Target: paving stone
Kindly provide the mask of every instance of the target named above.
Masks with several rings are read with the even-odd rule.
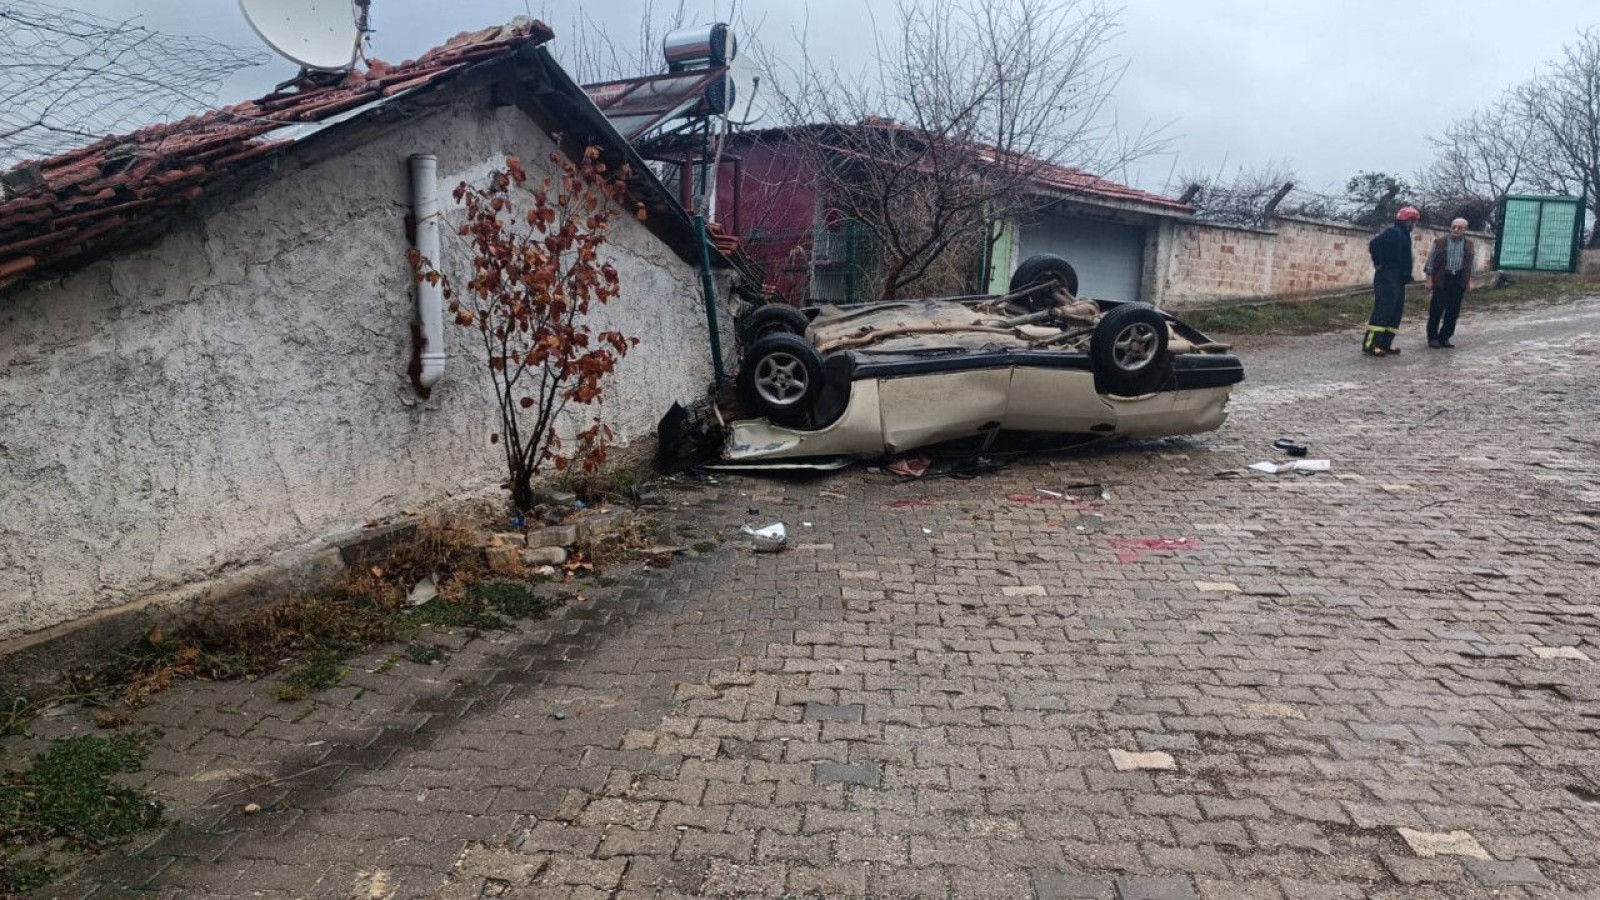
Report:
[[[843,765],[831,763],[819,763],[814,766],[814,780],[818,785],[837,784],[846,784],[878,787],[882,782],[882,771],[879,767],[863,765]]]
[[[1117,879],[1118,896],[1120,900],[1199,900],[1191,879],[1181,876],[1161,876],[1125,875]]]
[[[1048,871],[1035,871],[1032,875],[1032,884],[1038,900],[1114,900],[1116,888],[1113,879],[1080,874]]]
[[[1589,661],[1590,657],[1578,648],[1566,646],[1554,647],[1534,646],[1530,648],[1535,655],[1541,659],[1564,659]]]
[[[1471,858],[1464,861],[1465,867],[1485,885],[1491,887],[1499,887],[1522,884],[1544,884],[1546,880],[1538,867],[1533,861],[1526,859],[1503,861]]]
[[[859,704],[833,705],[814,703],[805,704],[804,720],[811,721],[861,723],[863,719],[863,707]]]
[[[1468,857],[1481,860],[1490,860],[1489,855],[1469,832],[1459,830],[1446,833],[1432,832],[1423,832],[1400,826],[1397,831],[1418,857],[1429,858],[1442,855]]]
[[[1175,762],[1171,754],[1162,751],[1140,752],[1133,752],[1112,748],[1108,752],[1116,769],[1120,771],[1147,770],[1166,770],[1175,768]]]

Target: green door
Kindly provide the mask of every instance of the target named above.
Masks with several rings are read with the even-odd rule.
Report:
[[[1576,272],[1583,202],[1578,198],[1564,197],[1509,196],[1503,202],[1496,244],[1496,268],[1503,270],[1562,272]]]

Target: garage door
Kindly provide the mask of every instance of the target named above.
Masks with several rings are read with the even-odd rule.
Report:
[[[1079,293],[1088,297],[1118,300],[1139,300],[1141,296],[1145,228],[1079,217],[1046,216],[1038,220],[1023,224],[1018,261],[1035,254],[1048,253],[1064,257],[1073,265],[1079,277]]]

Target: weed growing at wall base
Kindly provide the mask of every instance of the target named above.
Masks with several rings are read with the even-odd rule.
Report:
[[[110,783],[110,775],[138,771],[147,754],[143,739],[135,734],[111,737],[85,736],[55,741],[24,770],[0,773],[0,891],[13,892],[35,888],[49,881],[54,873],[48,844],[67,851],[97,850],[120,843],[130,836],[162,822],[163,805],[139,791]]]

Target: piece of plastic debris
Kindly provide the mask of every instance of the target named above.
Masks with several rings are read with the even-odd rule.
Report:
[[[556,711],[552,716],[557,720],[565,720],[567,716],[567,713],[563,711]]]
[[[813,527],[813,523],[809,522],[802,522],[803,527],[808,528]]]
[[[1058,497],[1050,496],[1048,497],[1018,492],[1007,495],[1007,499],[1012,502],[1031,504],[1040,504],[1057,502]]]
[[[1273,441],[1273,447],[1284,452],[1292,457],[1304,457],[1308,454],[1308,449],[1306,445],[1298,443],[1288,438],[1281,438]]]
[[[573,507],[580,510],[587,509],[587,505],[584,501],[580,500],[574,500],[572,504]]]
[[[534,574],[542,576],[554,576],[557,572],[555,567],[551,565],[543,565],[534,570]]]
[[[913,478],[920,477],[927,473],[932,461],[926,456],[919,455],[914,457],[905,457],[890,464],[885,468],[891,473]]]
[[[262,808],[258,803],[252,803],[247,804],[243,807],[243,811],[247,814],[255,814],[260,812]]]
[[[932,529],[924,527],[922,530],[925,535],[929,535],[933,534]]]
[[[631,486],[628,491],[631,501],[637,505],[663,505],[664,501],[656,487],[651,483]]]
[[[1043,488],[1037,488],[1036,491],[1041,494],[1055,498],[1064,498],[1065,494]]]
[[[519,529],[524,527],[525,523],[524,517],[520,515],[515,515],[510,517],[509,522],[510,527],[514,529]]]
[[[421,606],[434,599],[438,596],[437,582],[435,576],[431,574],[416,583],[409,593],[406,604],[411,607]]]
[[[780,522],[768,525],[758,529],[748,525],[742,526],[741,532],[750,538],[753,549],[759,552],[777,552],[787,547],[787,531],[785,525]]]

